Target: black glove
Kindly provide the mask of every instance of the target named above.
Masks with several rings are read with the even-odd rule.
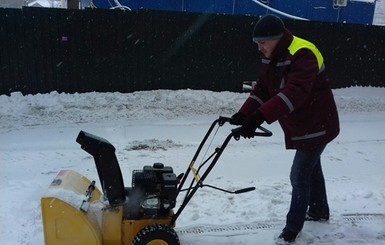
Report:
[[[234,114],[231,118],[230,124],[233,125],[242,125],[245,119],[245,117],[242,113],[238,112]]]
[[[246,138],[253,138],[255,134],[255,132],[258,126],[260,126],[265,120],[262,114],[258,111],[257,111],[246,118],[243,123],[240,131],[240,135]]]

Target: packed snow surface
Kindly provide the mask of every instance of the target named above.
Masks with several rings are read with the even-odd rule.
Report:
[[[15,93],[0,96],[0,245],[44,245],[43,228],[41,219],[40,200],[59,171],[65,169],[73,170],[100,184],[92,157],[82,150],[75,140],[80,129],[104,138],[114,145],[126,186],[131,186],[131,172],[157,162],[173,167],[175,174],[184,173],[199,144],[212,122],[220,116],[230,116],[237,111],[247,97],[248,93],[215,92],[198,90],[158,90],[129,93],[99,93],[69,94],[53,92],[48,94],[26,95]],[[282,131],[277,123],[264,126],[273,132],[273,137],[232,140],[205,183],[233,191],[242,188],[254,186],[257,190],[237,195],[228,194],[208,188],[199,189],[179,218],[176,227],[182,244],[274,244],[285,223],[285,217],[289,206],[291,190],[289,174],[294,151],[285,150]],[[331,219],[328,223],[307,222],[295,244],[385,244],[385,186],[384,182],[385,172],[384,152],[385,148],[385,88],[363,87],[353,87],[333,90],[340,115],[341,133],[325,150],[322,160],[331,211]],[[219,145],[234,127],[226,124],[208,141],[207,156]],[[206,226],[227,228],[222,231],[196,234],[184,231]],[[346,214],[368,214],[376,219],[350,220],[342,217]],[[262,227],[255,229],[231,229],[250,226]],[[179,204],[183,196],[178,197]]]

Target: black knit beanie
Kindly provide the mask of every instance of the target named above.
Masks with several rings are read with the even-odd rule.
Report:
[[[253,42],[258,42],[268,40],[275,40],[280,39],[283,35],[285,28],[283,21],[278,17],[274,15],[269,14],[260,18],[258,22],[256,24],[254,28],[253,35]]]

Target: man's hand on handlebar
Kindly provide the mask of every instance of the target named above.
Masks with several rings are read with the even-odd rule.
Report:
[[[240,126],[244,123],[246,117],[242,113],[238,112],[236,113],[231,117],[230,124]]]
[[[255,136],[255,132],[256,130],[265,120],[262,114],[258,111],[256,111],[256,112],[245,118],[244,123],[243,121],[242,126],[239,134],[245,138],[252,138]]]

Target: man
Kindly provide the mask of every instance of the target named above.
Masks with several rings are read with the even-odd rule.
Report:
[[[339,123],[338,114],[328,78],[325,73],[325,68],[323,58],[317,47],[308,41],[292,35],[290,31],[286,29],[281,19],[273,15],[265,15],[256,23],[253,34],[253,42],[257,44],[259,50],[262,54],[262,62],[259,77],[256,84],[248,97],[238,112],[232,116],[232,124],[241,125],[241,136],[248,138],[252,138],[257,127],[265,121],[270,124],[278,120],[284,132],[286,148],[296,150],[290,174],[290,179],[292,187],[292,197],[289,211],[286,218],[286,225],[278,238],[288,242],[293,242],[303,227],[305,220],[309,219],[317,221],[330,219],[324,178],[321,166],[321,155],[326,145],[339,134]]]

